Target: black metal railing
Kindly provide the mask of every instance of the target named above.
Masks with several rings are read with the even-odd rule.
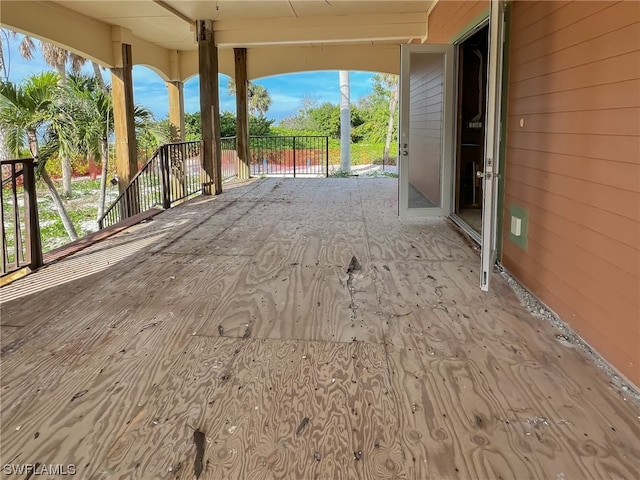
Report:
[[[0,198],[0,215],[2,219],[1,235],[2,239],[2,257],[0,274],[3,276],[25,267],[35,269],[43,265],[43,258],[38,216],[38,210],[36,192],[35,165],[34,159],[0,160],[2,175],[2,194]]]
[[[101,229],[115,224],[127,218],[155,207],[169,208],[178,202],[201,193],[202,189],[202,181],[200,155],[200,142],[182,142],[163,145],[156,150],[152,156],[136,175],[127,187],[107,210],[99,221],[99,225]]]
[[[158,148],[125,189],[107,210],[99,221],[100,228],[108,227],[138,213],[144,212],[154,207],[170,208],[178,202],[202,193],[201,143],[193,141],[167,144]],[[255,175],[302,176],[329,176],[329,161],[328,136],[258,136],[250,138],[250,174]],[[237,176],[238,164],[236,137],[225,137],[220,140],[222,181],[225,181]]]
[[[329,150],[328,145],[329,141],[327,136],[251,136],[250,141],[250,175],[293,176],[329,176]]]
[[[232,137],[225,137],[221,138],[221,154],[222,180],[226,181],[236,176],[238,171],[237,145],[236,136]]]

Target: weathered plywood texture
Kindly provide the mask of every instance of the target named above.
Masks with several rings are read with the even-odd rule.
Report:
[[[401,220],[396,215],[397,182],[392,179],[351,179],[270,179],[247,181],[217,197],[195,199],[15,283],[2,292],[2,338],[0,454],[4,462],[77,464],[78,478],[99,479],[246,479],[605,478],[639,478],[640,466],[638,407],[623,398],[580,350],[558,339],[552,326],[526,312],[500,275],[492,278],[492,292],[482,293],[477,286],[479,255],[445,219]],[[359,265],[349,268],[354,255]]]

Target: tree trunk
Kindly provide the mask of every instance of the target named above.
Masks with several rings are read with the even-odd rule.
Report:
[[[42,170],[41,176],[48,188],[49,192],[58,212],[64,227],[71,241],[77,240],[78,236],[74,226],[65,208],[61,198],[56,189],[52,180],[44,168]]]
[[[97,219],[98,222],[104,214],[105,208],[106,189],[108,168],[109,155],[108,146],[108,139],[104,137],[101,141],[101,151],[102,161],[101,176],[99,196],[98,204]]]
[[[8,149],[6,145],[6,133],[4,129],[5,128],[0,127],[0,160],[5,160],[9,159],[9,154]]]
[[[384,151],[384,157],[385,163],[388,163],[389,161],[390,148],[393,137],[395,114],[397,108],[398,100],[398,87],[397,82],[392,91],[389,106],[389,119]]]
[[[71,241],[74,241],[78,239],[78,235],[59,194],[56,189],[55,185],[43,166],[41,169],[41,176],[48,188],[49,192],[58,212],[64,227]],[[36,133],[35,131],[28,131],[29,148],[34,159],[38,160],[39,154],[39,148]]]
[[[72,170],[71,161],[67,153],[58,152],[60,153],[63,189],[63,196],[67,197],[71,197],[72,193]],[[56,64],[56,70],[60,78],[58,83],[63,89],[66,84],[66,72],[65,67],[66,63],[63,62]]]
[[[108,93],[108,90],[105,84],[100,67],[97,63],[93,62],[91,62],[93,67],[94,75],[98,82],[98,84],[101,90],[106,94]]]
[[[350,144],[351,142],[350,133],[351,122],[350,115],[350,92],[349,71],[339,71],[340,87],[340,109],[341,153],[341,171],[346,172],[351,172]]]

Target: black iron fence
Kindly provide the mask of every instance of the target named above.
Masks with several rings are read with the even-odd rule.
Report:
[[[202,193],[201,142],[182,142],[162,145],[139,171],[126,189],[105,212],[99,222],[100,228],[108,227],[138,213],[146,211],[154,207],[168,208],[185,199]],[[329,159],[328,136],[259,136],[250,138],[250,171],[253,176],[266,175],[300,177],[298,176],[329,176]],[[237,176],[238,162],[236,137],[224,137],[220,141],[222,181],[225,181]]]
[[[100,228],[106,228],[127,218],[155,207],[169,208],[176,203],[193,196],[200,194],[202,190],[202,182],[200,158],[200,142],[183,142],[164,145],[157,149],[152,156],[136,175],[125,190],[121,193],[107,210],[99,221]]]
[[[251,136],[250,141],[250,175],[285,176],[297,177],[302,176],[329,176],[329,141],[327,136]]]
[[[2,239],[2,257],[0,274],[3,276],[25,267],[33,269],[40,267],[43,263],[42,249],[38,218],[38,211],[36,194],[35,163],[32,159],[18,159],[16,160],[4,160],[0,162],[2,174],[2,194],[0,200],[0,215],[2,219],[1,235]]]
[[[222,180],[225,181],[237,176],[238,166],[236,137],[223,137],[221,140],[221,152],[222,174]]]

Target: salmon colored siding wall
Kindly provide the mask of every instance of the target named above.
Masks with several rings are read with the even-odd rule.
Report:
[[[467,1],[439,0],[431,12],[428,19],[428,34],[427,43],[444,44],[451,43],[453,38],[462,33],[462,30],[481,14],[489,8],[489,0],[471,0]]]
[[[508,270],[582,336],[592,346],[636,385],[640,385],[640,3],[634,1],[612,2],[518,2],[513,2],[509,65],[506,171],[502,262]],[[509,240],[510,205],[516,205],[528,211],[528,245],[525,251]]]

